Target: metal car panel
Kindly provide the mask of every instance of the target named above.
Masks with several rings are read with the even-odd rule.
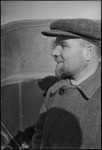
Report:
[[[1,120],[4,125],[15,140],[20,146],[24,142],[30,142],[31,138],[34,133],[34,126],[47,91],[54,83],[58,81],[54,74],[54,67],[55,65],[53,59],[50,55],[51,51],[51,39],[45,37],[41,35],[41,31],[47,29],[52,20],[43,20],[28,20],[16,21],[3,25],[1,29]],[[14,140],[11,140],[9,144],[14,145]]]

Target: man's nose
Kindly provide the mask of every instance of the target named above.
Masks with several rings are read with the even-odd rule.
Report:
[[[61,47],[62,46],[55,46],[57,47],[53,49],[51,53],[52,56],[59,56],[60,55]]]

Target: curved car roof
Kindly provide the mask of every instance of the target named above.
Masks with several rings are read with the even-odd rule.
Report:
[[[46,37],[41,34],[41,31],[46,30],[48,29],[50,24],[54,19],[40,19],[36,20],[23,20],[11,22],[4,25],[2,25],[1,30],[1,76],[2,84],[7,82],[12,83],[25,79],[30,78],[36,79],[45,77],[49,75],[54,75],[54,67],[55,63],[53,59],[50,54],[51,46],[51,39],[50,37]]]

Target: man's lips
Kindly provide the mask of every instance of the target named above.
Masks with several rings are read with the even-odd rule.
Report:
[[[56,61],[56,66],[62,66],[63,62],[61,61]]]
[[[56,59],[54,60],[58,63],[62,63],[64,62],[60,60],[56,60]]]

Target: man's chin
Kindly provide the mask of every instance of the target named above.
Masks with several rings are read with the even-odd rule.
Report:
[[[69,79],[67,78],[71,79],[72,77],[73,76],[69,73],[67,73],[61,70],[55,70],[55,74],[57,78],[62,79]]]
[[[57,78],[62,79],[64,79],[66,75],[61,71],[59,70],[55,70],[55,74]]]
[[[61,78],[62,74],[59,70],[56,69],[55,72],[56,77]]]

